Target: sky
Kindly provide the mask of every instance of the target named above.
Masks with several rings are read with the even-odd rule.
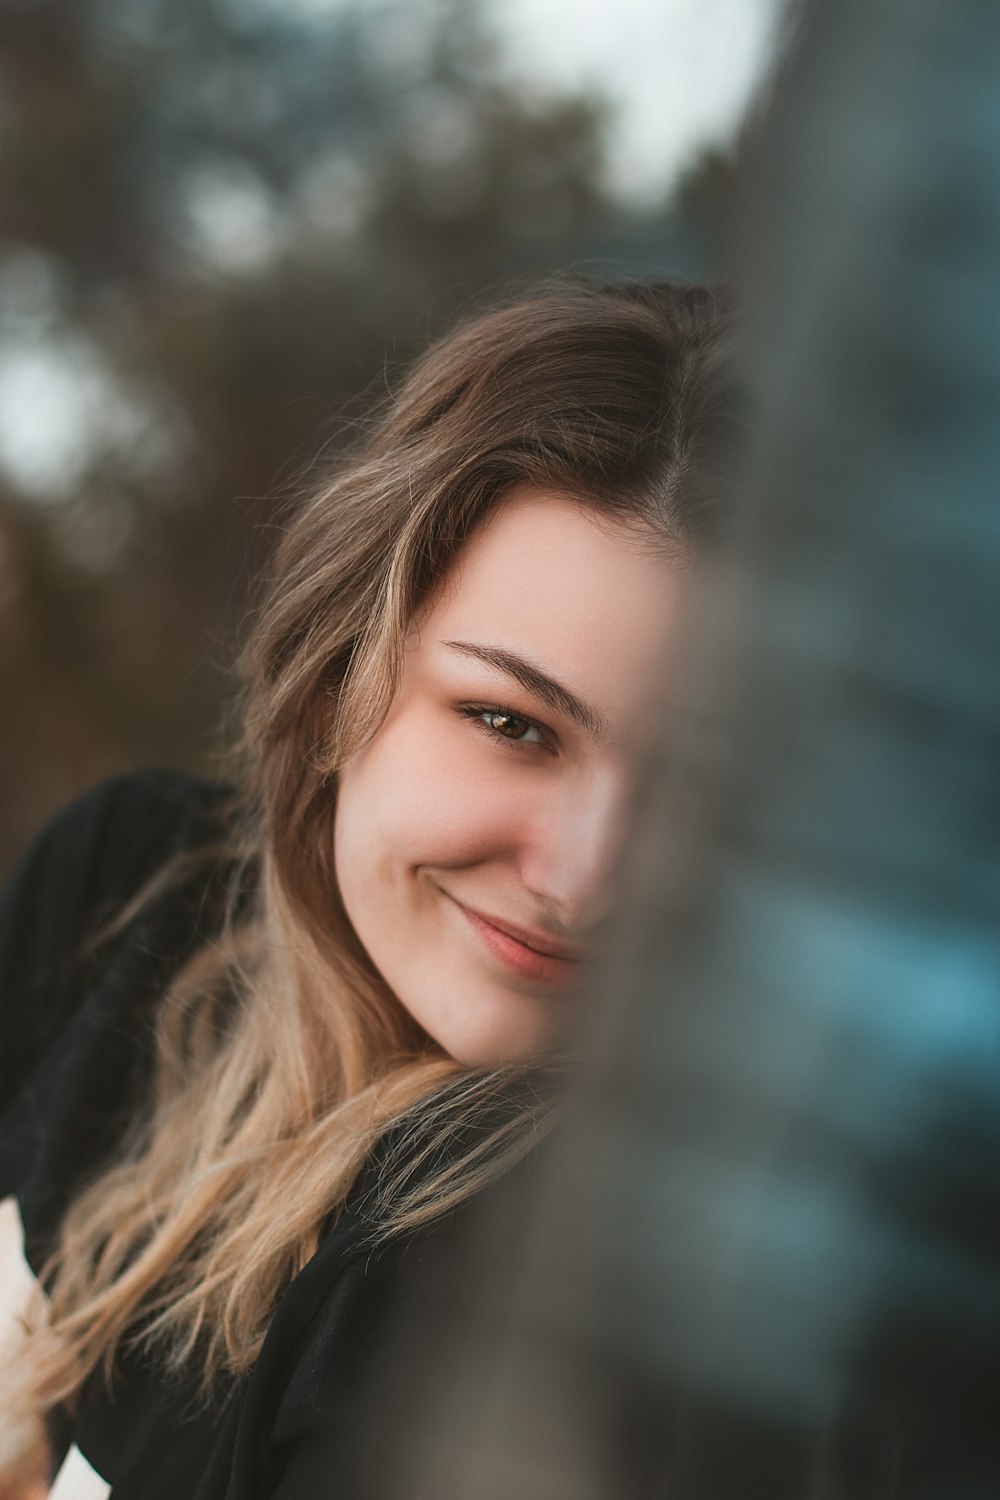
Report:
[[[618,118],[611,135],[613,181],[624,197],[659,198],[699,148],[707,144],[723,144],[732,136],[765,67],[782,4],[780,0],[618,0],[600,5],[587,0],[492,0],[491,13],[518,73],[543,87],[571,90],[590,85],[613,100]]]

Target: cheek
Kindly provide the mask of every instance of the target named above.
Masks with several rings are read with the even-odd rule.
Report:
[[[345,768],[342,775],[335,826],[335,850],[338,876],[343,890],[364,877],[375,886],[401,879],[416,866],[454,866],[494,859],[510,848],[527,811],[523,781],[503,759],[505,752],[482,742],[474,727],[459,722],[432,736],[421,723],[400,721],[384,730]]]

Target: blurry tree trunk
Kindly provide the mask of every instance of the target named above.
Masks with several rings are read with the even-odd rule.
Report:
[[[746,1500],[974,1496],[1000,1493],[1000,1074],[1000,109],[1000,9],[993,0],[822,0],[812,7],[751,172],[739,236],[756,432],[730,536],[690,659],[691,713],[669,739],[632,858],[634,912],[604,992],[623,1021],[602,1077],[515,1213],[493,1226],[500,1251],[478,1269],[478,1319],[448,1353],[397,1492],[443,1500],[614,1500],[635,1494]],[[706,714],[722,721],[722,753],[701,743]]]

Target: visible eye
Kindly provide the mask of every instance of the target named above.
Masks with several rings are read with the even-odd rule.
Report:
[[[544,727],[534,720],[504,705],[478,705],[470,704],[461,706],[459,712],[474,723],[489,737],[516,751],[541,748],[550,749]]]

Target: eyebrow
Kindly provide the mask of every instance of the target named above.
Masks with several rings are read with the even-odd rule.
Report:
[[[608,726],[596,710],[542,669],[521,655],[501,647],[465,641],[448,640],[445,645],[481,661],[498,672],[516,681],[526,690],[553,710],[570,719],[599,742],[607,740]]]

